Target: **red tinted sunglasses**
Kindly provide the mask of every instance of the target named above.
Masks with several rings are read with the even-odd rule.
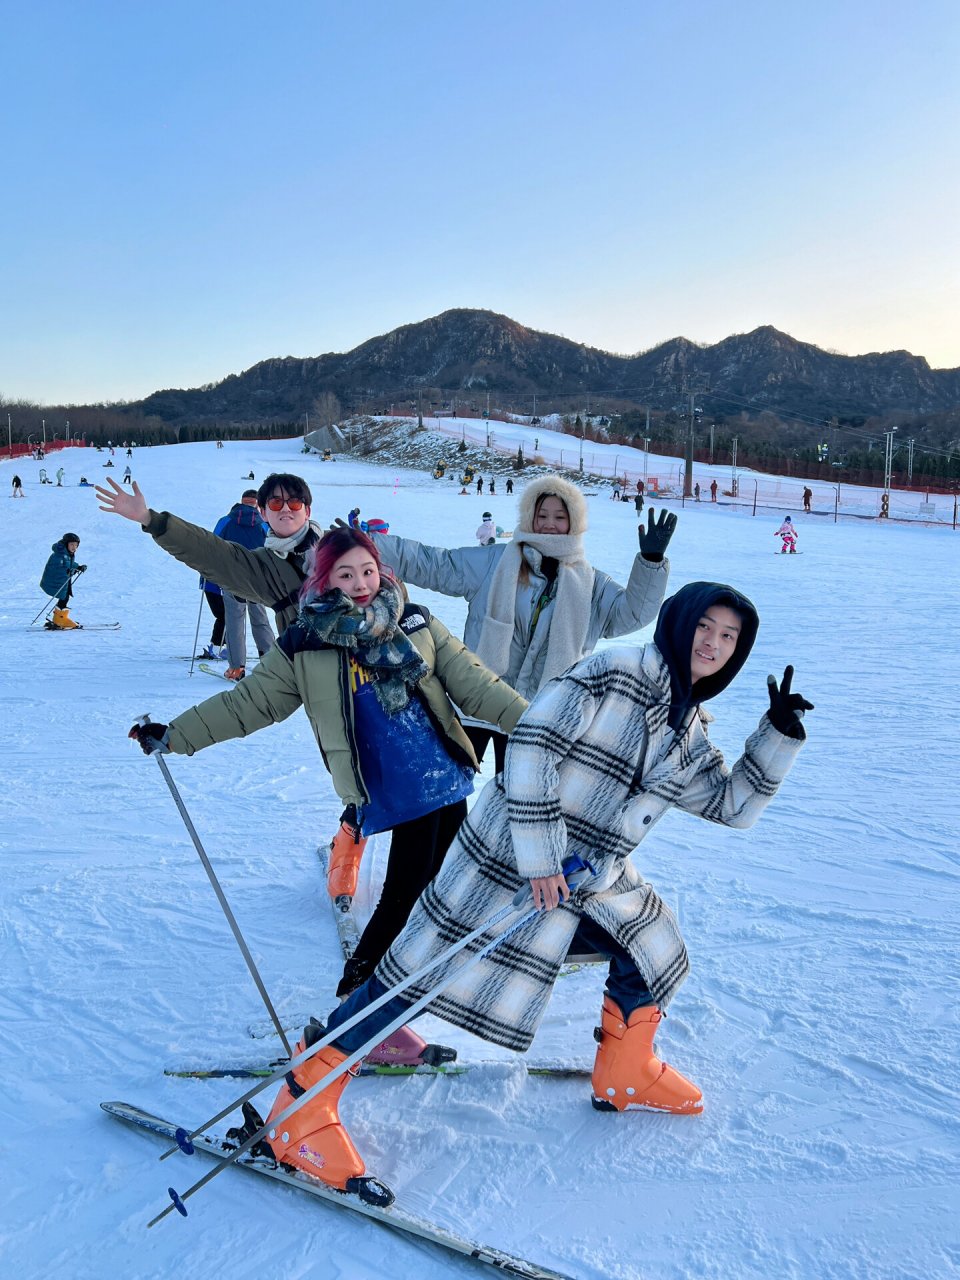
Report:
[[[269,509],[275,512],[281,511],[285,505],[293,512],[300,511],[305,505],[302,500],[292,499],[270,498],[266,504]]]

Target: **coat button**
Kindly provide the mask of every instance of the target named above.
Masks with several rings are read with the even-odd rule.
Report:
[[[646,825],[651,822],[651,815],[650,814],[644,816],[643,820],[643,824]]]

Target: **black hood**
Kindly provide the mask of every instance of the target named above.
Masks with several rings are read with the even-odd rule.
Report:
[[[690,708],[714,697],[730,684],[743,667],[754,644],[759,624],[759,617],[755,607],[747,597],[728,585],[712,582],[692,582],[665,601],[660,610],[653,640],[668,665],[671,682],[670,726],[676,730],[681,726]],[[697,624],[706,611],[713,605],[725,605],[737,611],[742,617],[742,627],[735,651],[721,670],[698,681],[694,692],[691,682],[691,655]]]

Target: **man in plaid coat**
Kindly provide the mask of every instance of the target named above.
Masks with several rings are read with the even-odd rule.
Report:
[[[731,827],[750,827],[771,800],[806,739],[800,718],[812,705],[790,690],[793,668],[787,667],[781,684],[768,676],[769,706],[732,769],[706,736],[710,717],[701,704],[721,692],[744,666],[760,624],[755,608],[744,595],[722,584],[697,582],[680,589],[660,610],[653,645],[608,648],[585,658],[542,688],[509,739],[505,771],[488,784],[459,832],[436,879],[427,887],[402,932],[367,983],[329,1016],[330,1031],[511,903],[519,886],[529,882],[538,915],[463,974],[461,956],[409,987],[292,1073],[306,1089],[428,990],[444,985],[426,1009],[473,1033],[519,1052],[529,1048],[568,950],[594,949],[611,958],[592,1084],[594,1105],[601,1109],[644,1108],[691,1114],[703,1109],[698,1087],[657,1058],[652,1046],[657,1024],[690,968],[676,918],[630,860],[631,853],[671,806]],[[335,1109],[344,1076],[292,1117],[290,1138],[323,1155],[325,1144],[350,1143]],[[561,868],[572,854],[590,862],[595,873],[571,894]],[[293,1096],[283,1087],[273,1111]]]

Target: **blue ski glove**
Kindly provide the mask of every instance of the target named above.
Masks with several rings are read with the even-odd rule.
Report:
[[[651,506],[648,510],[648,524],[646,529],[641,519],[638,529],[640,551],[644,559],[654,562],[662,561],[665,551],[674,532],[677,522],[677,515],[662,510],[656,520],[654,510]]]
[[[145,724],[136,724],[129,729],[128,738],[135,740],[147,756],[157,752],[165,754],[170,752],[168,725],[149,722]]]
[[[785,669],[783,678],[779,688],[775,676],[771,674],[767,679],[770,702],[768,717],[776,729],[785,736],[800,740],[806,737],[801,721],[802,716],[805,711],[814,709],[814,705],[797,693],[790,692],[794,669],[792,665],[788,665]]]

